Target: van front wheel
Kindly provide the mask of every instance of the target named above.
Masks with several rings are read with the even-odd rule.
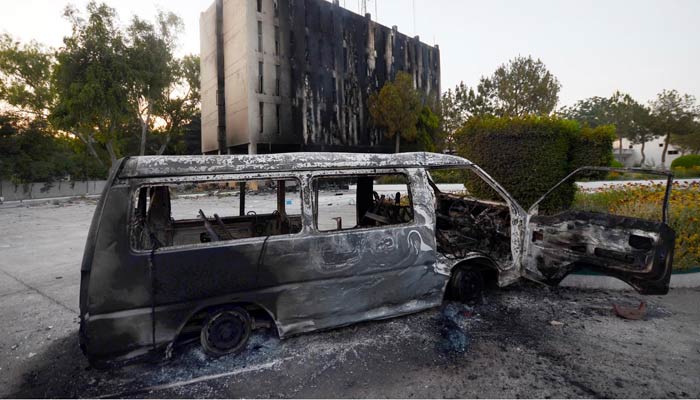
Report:
[[[464,303],[476,303],[480,301],[484,292],[485,282],[483,273],[481,269],[477,267],[463,267],[456,270],[453,274],[448,286],[448,299],[458,301]]]
[[[250,336],[251,330],[251,318],[248,312],[242,307],[227,307],[217,309],[211,312],[206,319],[200,334],[201,344],[202,348],[208,355],[216,357],[229,354],[236,354],[241,352],[245,348]]]

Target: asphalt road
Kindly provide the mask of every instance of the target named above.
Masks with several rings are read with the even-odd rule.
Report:
[[[280,341],[272,331],[257,331],[243,355],[212,360],[206,357],[196,344],[178,348],[169,362],[158,364],[135,364],[107,371],[91,370],[77,346],[77,303],[79,280],[79,263],[94,203],[80,202],[17,208],[0,208],[0,317],[0,397],[493,397],[700,397],[700,290],[673,290],[669,296],[640,296],[632,292],[607,292],[564,288],[550,289],[525,284],[488,293],[481,304],[471,307],[454,303],[418,314],[300,336]],[[611,311],[612,304],[635,305],[645,299],[649,310],[645,321],[630,321],[617,318]]]

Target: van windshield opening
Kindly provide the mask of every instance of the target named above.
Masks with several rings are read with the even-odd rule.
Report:
[[[429,182],[436,195],[436,235],[438,251],[449,258],[461,259],[474,252],[480,253],[487,256],[499,264],[504,265],[512,262],[511,241],[511,218],[509,206],[499,194],[485,181],[473,171],[468,169],[441,169],[429,171]]]

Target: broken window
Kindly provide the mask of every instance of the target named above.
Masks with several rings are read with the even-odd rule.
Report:
[[[274,34],[275,44],[275,55],[279,55],[280,53],[280,28],[277,26],[275,26]]]
[[[281,134],[281,121],[280,104],[276,104],[276,111],[275,109],[276,115],[276,123],[277,125],[276,132],[278,135]]]
[[[263,72],[263,62],[259,62],[258,65],[258,75],[259,73],[258,81],[259,79],[258,86],[258,93],[263,93],[263,86],[264,82],[263,77],[264,77]]]
[[[302,227],[300,186],[296,179],[288,178],[281,179],[209,181],[145,186],[138,189],[133,196],[133,210],[131,220],[131,237],[132,247],[138,250],[175,246],[199,244],[212,242],[299,233]]]
[[[336,231],[405,224],[413,221],[413,209],[407,176],[400,174],[382,174],[380,175],[345,176],[322,177],[315,178],[313,182],[315,205],[315,223],[318,230],[323,231]]]
[[[280,82],[281,72],[280,65],[275,65],[275,94],[276,96],[280,96]]]
[[[263,133],[264,129],[264,104],[263,102],[259,102],[259,132],[262,133]]]

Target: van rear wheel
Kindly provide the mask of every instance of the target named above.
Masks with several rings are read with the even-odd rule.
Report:
[[[248,312],[243,307],[227,307],[217,309],[209,313],[201,330],[200,339],[203,350],[210,356],[218,357],[223,355],[240,353],[245,348],[250,336],[252,327],[251,318]]]

